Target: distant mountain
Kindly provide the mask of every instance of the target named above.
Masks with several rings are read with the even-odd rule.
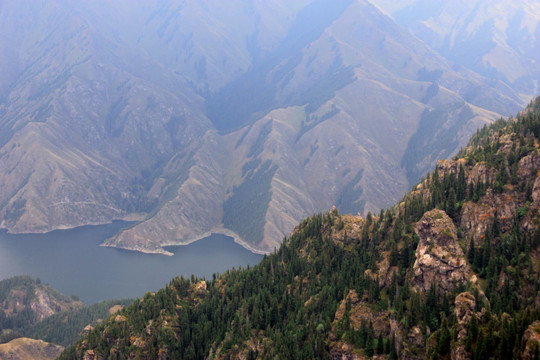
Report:
[[[87,306],[75,298],[65,296],[49,286],[41,283],[39,279],[35,280],[27,276],[18,276],[0,281],[0,359],[56,359],[63,350],[63,346],[70,346],[80,337],[84,330],[87,332],[95,325],[133,301],[131,300],[108,300]]]
[[[82,307],[81,302],[61,294],[49,286],[43,284],[39,281],[34,280],[27,276],[18,276],[0,281],[0,339],[3,340],[4,335],[9,336],[9,332],[17,331],[23,328],[39,322],[61,311],[72,310]]]
[[[444,1],[410,0],[405,1],[371,0],[386,11],[400,24],[407,28],[416,36],[455,64],[466,67],[492,79],[504,82],[527,99],[540,93],[540,19],[540,5],[535,0],[515,1],[506,0],[454,1]]]
[[[131,55],[132,49],[123,45],[96,20],[92,23],[81,14],[86,11],[77,5],[53,1],[39,4],[24,1],[3,3],[0,9],[2,32],[14,35],[2,40],[1,54],[9,53],[16,65],[10,69],[2,90],[0,107],[1,151],[0,202],[3,226],[14,232],[43,232],[58,228],[109,222],[127,214],[148,209],[145,193],[152,182],[152,174],[175,152],[181,149],[187,152],[211,125],[201,113],[202,99],[191,93],[188,86],[140,52]]]
[[[277,250],[252,268],[229,271],[210,280],[175,278],[163,289],[146,295],[99,325],[61,355],[60,359],[152,358],[197,359],[427,359],[536,359],[540,353],[540,184],[540,96],[514,118],[500,120],[479,130],[465,147],[451,160],[444,160],[394,206],[375,215],[368,213],[365,217],[340,214],[336,208],[303,220]]]
[[[109,241],[105,245],[166,254],[161,246],[190,242],[213,232],[224,232],[254,251],[271,252],[300,219],[335,205],[343,212],[364,213],[391,205],[439,159],[454,155],[478,127],[519,110],[528,100],[521,90],[448,60],[365,0],[233,2],[218,4],[205,1],[81,1],[67,3],[55,0],[37,4],[31,1],[3,2],[0,6],[0,31],[6,35],[0,41],[0,225],[12,232],[38,232],[123,219],[142,221]]]

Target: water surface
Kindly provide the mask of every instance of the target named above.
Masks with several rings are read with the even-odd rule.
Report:
[[[0,280],[17,275],[29,275],[50,285],[66,295],[77,295],[86,303],[90,304],[102,300],[116,298],[141,297],[147,291],[154,291],[166,285],[174,276],[181,275],[188,277],[192,274],[210,279],[214,273],[221,273],[230,268],[257,264],[262,259],[261,255],[252,253],[234,242],[232,238],[220,234],[216,234],[186,246],[167,247],[175,256],[154,255],[98,246],[107,238],[115,234],[126,224],[121,222],[98,226],[87,226],[66,230],[58,230],[45,234],[8,234],[4,231],[0,231]]]

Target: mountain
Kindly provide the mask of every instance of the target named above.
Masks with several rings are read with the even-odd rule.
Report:
[[[540,228],[540,96],[515,118],[501,119],[490,126],[484,126],[452,160],[443,160],[396,205],[375,215],[341,215],[336,208],[303,220],[277,250],[252,268],[231,270],[210,280],[175,278],[163,289],[145,296],[95,328],[62,354],[61,359],[147,358],[220,359],[320,358],[343,359],[377,358],[402,359],[447,358],[462,359],[516,358],[535,359],[540,352]]]
[[[148,71],[158,65],[143,56],[132,57],[129,51],[95,28],[98,24],[90,25],[79,13],[84,10],[61,2],[52,1],[35,6],[32,2],[3,3],[0,14],[3,32],[13,34],[1,42],[2,53],[11,56],[14,63],[1,91],[0,124],[2,134],[0,160],[2,170],[0,199],[3,226],[14,232],[43,232],[59,228],[107,222],[145,208],[145,181],[152,181],[141,175],[153,171],[178,147],[188,151],[190,146],[197,146],[190,138],[201,136],[210,125],[195,110],[203,105],[196,96],[189,98],[187,86],[164,71]],[[172,89],[186,88],[181,94],[173,94]]]
[[[0,31],[6,35],[0,43],[0,226],[11,232],[46,232],[54,229],[106,223],[115,219],[138,220],[137,224],[109,240],[104,245],[156,253],[167,253],[162,246],[189,243],[215,232],[227,233],[252,251],[271,253],[302,218],[336,205],[340,211],[365,214],[392,205],[440,159],[453,156],[477,128],[522,109],[529,98],[502,80],[453,63],[366,0],[234,2],[217,4],[206,1],[82,1],[66,3],[54,0],[39,4],[29,1],[0,3]]]
[[[41,283],[39,279],[35,280],[27,276],[18,276],[0,281],[0,359],[13,359],[16,353],[20,359],[37,358],[41,356],[55,359],[62,351],[64,346],[72,345],[81,335],[84,329],[88,330],[105,318],[118,311],[125,306],[130,304],[133,300],[108,300],[87,306],[74,297],[65,296],[49,286]]]
[[[133,301],[129,299],[123,300],[108,300],[87,306],[82,306],[75,309],[66,310],[58,312],[48,317],[37,323],[18,329],[14,336],[22,336],[45,341],[63,346],[69,346],[73,344],[83,335],[92,329],[95,325],[100,323],[108,317],[114,314]]]
[[[20,329],[37,323],[61,311],[73,310],[82,306],[81,302],[61,294],[52,288],[43,284],[38,280],[34,280],[27,276],[19,276],[0,281],[0,339],[9,338],[12,334]]]
[[[523,1],[517,2],[505,0],[489,1],[485,0],[473,2],[466,1],[438,2],[415,0],[395,2],[386,0],[373,0],[372,2],[391,15],[396,21],[445,57],[458,65],[466,67],[482,75],[502,81],[526,97],[540,93],[540,56],[537,50],[540,45],[540,28],[538,24],[540,17],[540,7],[536,1]]]

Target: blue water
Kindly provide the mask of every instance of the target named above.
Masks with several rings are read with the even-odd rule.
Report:
[[[261,255],[252,253],[234,242],[232,238],[220,234],[216,234],[186,246],[167,247],[175,256],[153,255],[118,249],[102,247],[98,245],[116,233],[127,224],[120,222],[98,226],[86,226],[68,230],[59,230],[44,234],[8,234],[4,231],[0,232],[0,280],[17,275],[29,275],[35,278],[39,277],[42,282],[50,285],[66,295],[76,295],[87,304],[109,299],[140,297],[147,291],[153,291],[163,287],[176,275],[204,277],[211,280],[213,273],[221,273],[230,268],[257,264],[262,259]]]

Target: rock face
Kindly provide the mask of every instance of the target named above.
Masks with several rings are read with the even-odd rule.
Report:
[[[457,321],[457,340],[456,345],[452,349],[452,359],[469,359],[471,355],[465,351],[465,341],[468,331],[468,327],[475,310],[476,300],[472,294],[468,292],[464,292],[455,297],[455,303],[454,314]]]
[[[428,291],[432,285],[437,286],[440,292],[447,293],[455,289],[459,285],[467,282],[470,276],[471,272],[464,258],[463,252],[457,241],[457,231],[455,226],[452,221],[444,211],[436,209],[425,213],[421,220],[415,225],[415,231],[420,238],[416,254],[416,259],[413,270],[413,278],[412,283],[414,288],[419,291]]]
[[[474,238],[477,243],[481,244],[485,233],[493,224],[495,220],[503,233],[509,231],[513,224],[513,216],[521,205],[525,202],[522,196],[510,196],[507,194],[494,194],[490,190],[479,202],[475,203],[471,201],[465,203],[462,210],[461,219],[459,226],[463,233],[465,238]]]
[[[502,194],[496,194],[490,190],[477,202],[469,201],[463,204],[459,225],[466,239],[473,238],[477,244],[482,244],[485,232],[496,222],[501,232],[506,232],[510,230],[513,225],[513,217],[517,213],[519,208],[526,206],[526,198],[523,193],[509,189],[510,190]],[[540,177],[538,177],[538,169],[540,169],[540,155],[533,153],[522,158],[519,162],[517,168],[517,175],[519,183],[531,184],[531,194],[532,202],[530,206],[531,213],[537,210],[540,205]],[[485,164],[476,164],[468,175],[469,181],[476,185],[477,180],[485,182],[489,178],[494,176],[487,170]],[[527,219],[522,224],[523,229],[528,232],[534,232],[536,226]],[[507,147],[502,146],[498,154],[504,154]],[[452,162],[448,161],[448,163],[458,164],[456,162]]]
[[[15,317],[25,309],[29,310],[32,315],[31,319],[27,319],[32,322],[38,322],[58,312],[76,308],[82,306],[82,303],[59,293],[47,285],[39,284],[27,276],[21,276],[4,280],[0,283],[8,289],[3,297],[0,298],[0,308],[4,313],[7,318]]]
[[[63,347],[45,342],[41,340],[37,340],[26,338],[19,338],[13,340],[6,344],[0,344],[0,360],[26,360],[30,359],[37,360],[52,360],[57,358],[63,351]]]
[[[330,338],[332,341],[330,355],[332,359],[343,359],[352,360],[364,358],[355,353],[355,347],[351,344],[341,341],[341,339],[336,339],[336,324],[343,318],[347,311],[347,304],[350,303],[349,318],[351,328],[357,331],[361,328],[362,323],[368,324],[372,324],[374,332],[377,337],[380,333],[385,335],[390,333],[399,334],[400,330],[396,321],[392,319],[389,312],[384,310],[375,312],[371,308],[369,303],[363,299],[361,299],[355,290],[349,290],[348,294],[343,300],[336,311],[331,333]]]
[[[525,344],[525,349],[523,355],[523,359],[529,360],[536,359],[540,356],[540,321],[536,321],[532,324],[531,324],[525,332],[523,340]]]
[[[396,330],[392,325],[389,315],[386,311],[375,312],[369,307],[369,303],[361,299],[355,290],[350,290],[348,294],[337,309],[335,316],[335,321],[342,319],[346,311],[347,303],[351,304],[349,315],[350,323],[352,328],[358,331],[361,327],[362,322],[368,323],[372,323],[376,336],[380,333],[388,334]]]

